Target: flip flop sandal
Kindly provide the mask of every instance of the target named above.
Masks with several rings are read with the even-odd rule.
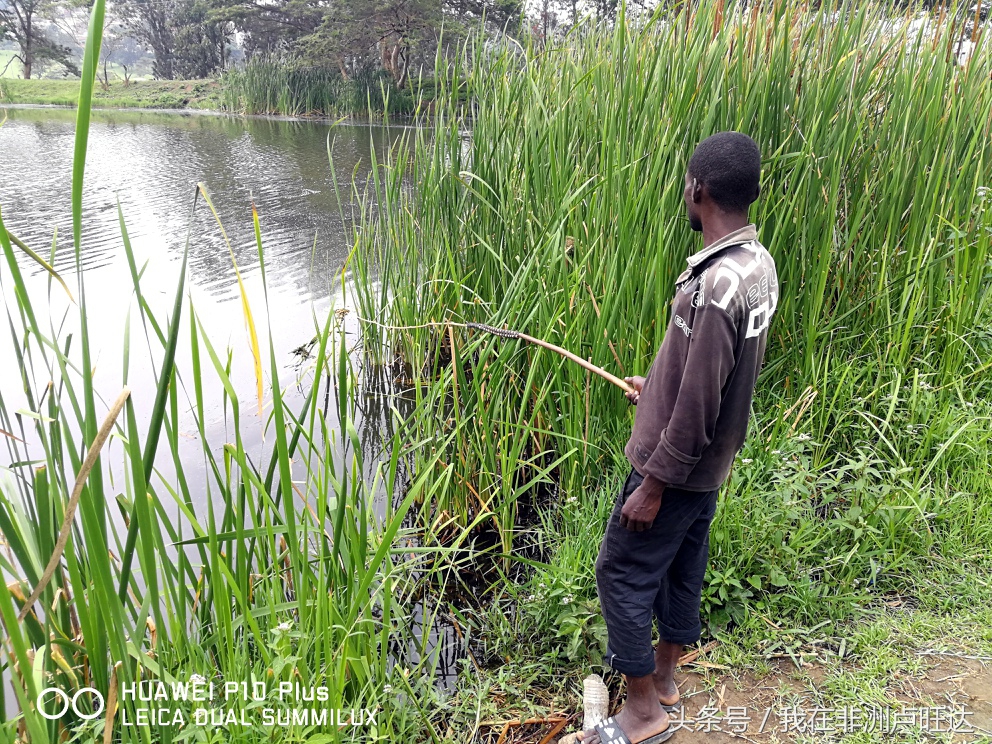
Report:
[[[682,702],[680,698],[676,703],[669,705],[661,703],[663,709],[668,713],[674,713],[679,712],[682,708]]]
[[[615,718],[611,716],[598,724],[594,727],[594,731],[599,734],[600,738],[601,744],[634,744],[620,727]],[[635,744],[659,744],[669,739],[675,732],[670,723],[667,729],[655,735],[639,741]]]

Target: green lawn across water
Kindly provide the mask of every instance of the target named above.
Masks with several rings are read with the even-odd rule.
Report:
[[[94,87],[93,104],[95,108],[151,108],[172,109],[183,108],[206,109],[221,109],[221,86],[216,80],[137,80],[126,85],[121,81],[112,81],[106,89],[99,83]],[[0,103],[61,105],[66,106],[76,106],[79,87],[79,79],[32,79],[28,80],[7,78],[0,81]]]

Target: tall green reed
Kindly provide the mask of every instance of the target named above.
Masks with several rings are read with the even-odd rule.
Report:
[[[353,114],[403,113],[412,109],[413,103],[409,94],[396,89],[386,74],[371,68],[362,69],[346,80],[336,69],[305,65],[293,59],[260,58],[250,60],[243,67],[227,69],[221,79],[224,106],[229,111],[241,114],[276,114],[290,116],[316,115],[321,116],[335,116]]]
[[[387,712],[396,701],[382,692],[399,660],[394,645],[414,631],[398,598],[413,594],[432,549],[409,547],[415,529],[403,523],[416,500],[429,500],[440,484],[426,475],[407,481],[402,473],[406,457],[404,428],[398,425],[379,464],[367,464],[356,426],[357,379],[333,313],[317,329],[312,386],[298,411],[284,397],[278,360],[270,353],[267,430],[272,446],[259,463],[244,442],[241,397],[232,382],[228,352],[213,345],[180,281],[172,315],[155,317],[136,277],[133,287],[141,321],[126,323],[122,382],[143,393],[159,390],[149,422],[162,428],[158,447],[129,401],[100,460],[115,459],[123,466],[123,481],[107,482],[99,465],[90,475],[60,568],[22,624],[17,617],[51,554],[89,429],[82,401],[89,380],[70,341],[44,325],[44,298],[32,297],[1,221],[0,238],[16,303],[7,310],[29,410],[14,411],[0,398],[0,418],[10,458],[0,490],[0,525],[10,557],[0,557],[4,577],[0,603],[6,634],[3,668],[12,679],[20,714],[10,725],[26,728],[32,741],[58,741],[64,731],[102,735],[104,719],[47,721],[35,705],[40,690],[53,685],[72,693],[88,685],[104,693],[140,680],[184,681],[192,674],[225,681],[290,681],[330,687],[332,708],[384,707]],[[206,493],[193,491],[180,453],[183,391],[193,399],[192,417],[201,441]],[[209,403],[203,390],[210,375],[220,382],[233,440],[218,450],[207,428]],[[133,324],[139,326],[160,361],[153,380],[137,380],[129,372]],[[175,340],[183,323],[189,327],[191,366],[186,378],[175,363]],[[267,741],[267,732],[233,729],[226,733],[232,740]],[[321,380],[334,387],[333,406],[323,409],[317,392]],[[420,663],[422,685],[434,678],[436,660],[425,654]],[[175,478],[158,473],[163,458],[175,467]],[[133,267],[135,261],[122,219],[123,246]],[[123,740],[139,740],[148,732],[119,730]],[[424,722],[404,718],[397,725],[418,731]],[[134,722],[136,701],[122,701],[129,719]],[[264,266],[260,226],[256,218],[260,263]],[[182,732],[168,729],[161,740],[170,741]],[[384,732],[394,731],[388,716],[380,721]],[[79,304],[80,325],[85,323],[85,305]],[[94,389],[94,412],[103,408]],[[372,512],[373,501],[382,503],[381,513]]]
[[[888,5],[780,2],[719,11],[716,4],[659,12],[639,25],[622,16],[613,29],[581,30],[548,47],[466,43],[460,67],[436,69],[440,105],[430,131],[418,133],[408,155],[392,155],[375,187],[379,210],[359,238],[355,270],[379,282],[359,284],[362,315],[405,329],[367,331],[408,363],[417,400],[426,402],[423,428],[456,434],[449,462],[457,470],[447,512],[488,516],[510,544],[517,501],[536,482],[554,480],[566,494],[580,495],[617,461],[632,419],[620,393],[549,353],[457,329],[422,327],[426,321],[481,321],[515,328],[564,346],[621,375],[643,374],[664,334],[674,280],[698,245],[683,216],[682,177],[694,145],[713,131],[736,128],[753,136],[763,151],[763,195],[751,215],[777,264],[782,294],[772,328],[752,432],[770,447],[802,428],[816,433],[818,463],[830,463],[864,443],[845,422],[861,410],[884,421],[889,402],[877,393],[887,384],[914,376],[945,392],[941,406],[956,405],[951,390],[966,379],[966,390],[987,389],[988,367],[974,342],[990,315],[988,274],[992,210],[979,189],[989,181],[992,115],[987,44],[983,35],[969,65],[957,65],[950,49],[958,31],[936,17]],[[936,459],[921,484],[927,487],[961,455],[960,439],[925,443],[897,431],[894,460]]]

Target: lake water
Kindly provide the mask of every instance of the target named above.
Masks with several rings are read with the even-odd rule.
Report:
[[[147,420],[154,398],[151,358],[161,359],[161,347],[154,341],[150,358],[140,322],[118,216],[119,203],[139,268],[147,262],[140,286],[159,319],[171,312],[184,248],[189,234],[188,296],[207,335],[221,354],[232,351],[231,377],[242,406],[242,438],[256,463],[272,443],[263,437],[264,416],[258,417],[254,374],[234,264],[221,230],[204,202],[190,215],[196,183],[203,183],[219,214],[246,287],[259,332],[267,386],[270,382],[266,326],[270,326],[280,379],[290,405],[301,402],[310,385],[293,350],[311,340],[331,309],[352,304],[341,286],[341,268],[353,246],[353,218],[360,204],[352,189],[365,190],[374,151],[379,162],[408,128],[260,119],[237,119],[210,115],[95,110],[91,124],[84,184],[80,264],[86,288],[96,391],[109,404],[122,389],[123,342],[127,315],[131,313],[130,383],[138,420]],[[75,295],[78,281],[72,237],[71,184],[75,126],[75,111],[37,108],[0,108],[0,186],[0,211],[7,229],[47,259],[55,243],[55,266]],[[188,388],[180,394],[181,462],[198,508],[206,508],[207,473],[193,416],[188,318],[183,318],[177,364]],[[38,265],[20,254],[18,260],[44,329],[50,321],[62,329],[62,338],[76,327],[75,307]],[[229,414],[221,404],[222,388],[211,368],[204,375],[208,439],[214,451],[234,439]],[[0,331],[0,386],[8,411],[27,407],[9,330]],[[442,678],[450,683],[456,654],[450,627],[436,621],[423,628],[430,647],[442,644]],[[379,399],[358,402],[363,434],[373,450],[387,411]],[[266,305],[252,221],[252,203],[259,211],[269,299]],[[111,473],[120,471],[121,445],[111,440],[103,451]],[[164,441],[155,465],[167,481],[175,475]],[[6,307],[15,307],[8,269],[2,264],[0,274]],[[359,335],[353,314],[344,319],[350,347]],[[10,465],[10,450],[1,447],[0,466]],[[367,470],[374,467],[375,451],[368,451]]]
[[[235,269],[223,232],[202,199],[191,219],[190,211],[197,182],[205,186],[227,234],[255,316],[268,381],[267,322],[271,327],[281,384],[291,386],[290,400],[301,399],[308,381],[292,386],[298,365],[292,351],[311,339],[331,308],[347,304],[341,292],[341,268],[353,245],[352,218],[359,206],[352,190],[366,187],[374,150],[380,160],[405,130],[371,125],[337,125],[297,121],[118,111],[96,111],[91,125],[84,185],[80,265],[85,277],[97,390],[109,403],[122,388],[122,354],[125,320],[131,311],[131,369],[129,378],[138,415],[150,411],[155,390],[140,383],[151,376],[118,215],[119,204],[139,267],[148,262],[140,285],[159,319],[170,313],[178,282],[183,250],[189,234],[188,294],[208,336],[222,354],[229,345],[233,354],[232,374],[246,423],[241,427],[247,446],[260,445],[263,420],[258,417],[254,375]],[[72,110],[8,108],[0,131],[0,208],[7,229],[47,258],[55,241],[55,266],[75,294],[77,282],[70,200],[76,113]],[[24,256],[19,259],[36,306],[58,324],[68,310],[67,332],[73,328],[75,308],[56,284],[47,302],[48,274]],[[222,404],[222,389],[211,369],[205,374],[209,440],[219,446],[233,440]],[[0,333],[0,385],[9,411],[26,406],[26,400],[16,400],[21,386],[8,332]],[[195,485],[204,472],[192,416],[187,416],[186,446],[197,465],[186,472]],[[269,297],[267,312],[252,221],[252,203],[259,212]],[[180,343],[179,370],[190,370],[189,345]],[[12,300],[10,282],[4,286],[5,299]],[[188,321],[184,318],[182,332],[188,340]],[[349,332],[357,334],[354,320],[349,321]],[[157,465],[169,469],[162,457]]]

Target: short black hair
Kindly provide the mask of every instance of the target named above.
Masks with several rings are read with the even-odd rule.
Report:
[[[711,135],[698,144],[688,163],[688,174],[706,187],[714,202],[726,211],[746,211],[749,205],[755,200],[760,177],[761,154],[757,143],[748,135],[733,131],[726,131]]]

